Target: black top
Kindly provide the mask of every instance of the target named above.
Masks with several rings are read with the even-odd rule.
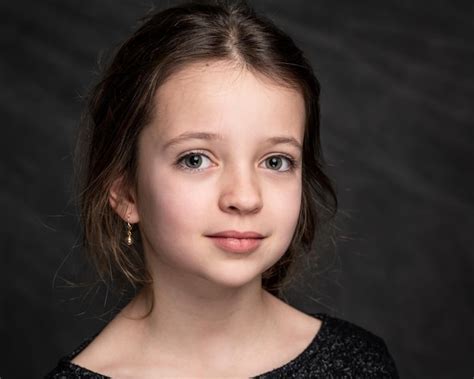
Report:
[[[366,330],[361,327],[347,321],[321,313],[309,314],[321,320],[322,324],[320,329],[311,342],[297,357],[282,366],[254,377],[260,379],[295,378],[399,378],[395,363],[383,339]],[[92,379],[105,379],[110,377],[89,370],[70,362],[100,333],[96,333],[82,342],[74,351],[60,359],[57,366],[45,376],[45,379],[85,378]]]

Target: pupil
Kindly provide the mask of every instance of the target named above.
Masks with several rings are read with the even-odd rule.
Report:
[[[282,163],[278,160],[280,159],[276,157],[272,157],[270,160],[272,167],[275,168],[274,164],[276,163],[276,166],[278,166],[277,168],[279,168],[278,162],[279,163]]]
[[[192,165],[199,165],[201,157],[198,155],[191,155],[190,157],[190,161]]]

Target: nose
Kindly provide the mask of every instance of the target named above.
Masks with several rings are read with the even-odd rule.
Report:
[[[262,208],[263,202],[258,179],[252,170],[241,167],[235,167],[228,170],[222,179],[223,183],[222,189],[219,200],[219,206],[222,211],[230,213],[245,214],[250,214],[258,212]]]

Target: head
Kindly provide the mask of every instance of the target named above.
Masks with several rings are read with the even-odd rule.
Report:
[[[263,288],[277,296],[289,281],[296,261],[314,250],[313,242],[320,228],[335,215],[337,204],[336,195],[326,174],[320,145],[319,84],[308,61],[294,42],[267,19],[254,13],[244,2],[226,4],[201,2],[185,4],[150,15],[143,24],[117,51],[98,84],[91,91],[83,130],[78,143],[78,160],[80,180],[79,200],[86,252],[104,281],[151,290],[156,264],[167,264],[228,286],[239,286],[252,275],[261,275]],[[261,241],[266,258],[255,255],[254,273],[243,268],[244,259],[226,256],[212,272],[205,260],[217,257],[208,235],[224,230],[256,231],[268,238]],[[198,132],[219,135],[210,139],[191,139],[173,144],[169,142],[182,133]],[[125,243],[127,221],[134,225],[132,247]]]

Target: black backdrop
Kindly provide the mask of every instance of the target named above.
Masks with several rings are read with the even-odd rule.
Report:
[[[322,141],[332,177],[336,180],[341,209],[340,227],[344,237],[339,240],[336,254],[311,278],[312,290],[291,291],[289,301],[304,311],[325,311],[359,324],[384,338],[398,365],[402,378],[471,378],[474,374],[473,233],[473,117],[474,9],[471,1],[290,1],[272,1],[250,1],[258,9],[271,17],[298,42],[312,61],[322,84]],[[3,250],[1,257],[1,331],[0,378],[38,378],[55,365],[59,356],[74,349],[80,341],[103,325],[104,314],[111,305],[100,291],[91,305],[80,298],[81,291],[64,289],[65,280],[73,278],[81,259],[78,253],[79,230],[72,198],[72,147],[82,105],[81,97],[94,78],[98,53],[119,42],[135,28],[138,18],[148,10],[152,1],[2,1],[0,12],[1,70],[1,195]],[[158,7],[174,2],[154,3]]]

